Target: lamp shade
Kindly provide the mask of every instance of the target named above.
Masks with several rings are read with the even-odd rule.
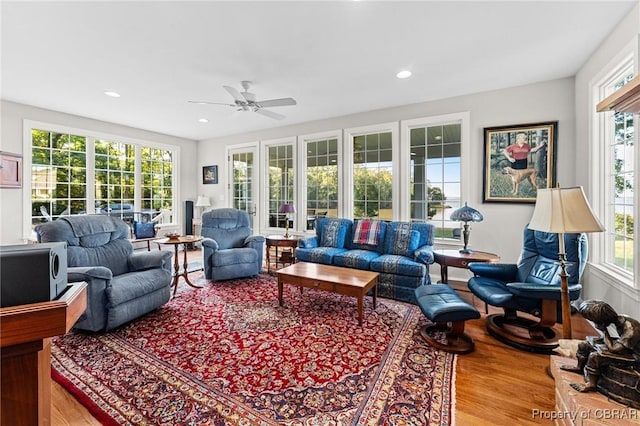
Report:
[[[587,200],[582,187],[572,187],[570,188],[550,188],[538,190],[534,212],[529,224],[529,229],[554,233],[574,233],[603,232],[604,228],[593,212]]]
[[[296,211],[294,204],[282,204],[279,211],[281,213],[295,213]]]
[[[210,202],[209,197],[203,196],[204,195],[199,195],[196,202],[195,206],[198,207],[208,207],[210,206]]]
[[[471,222],[480,222],[483,220],[483,216],[480,212],[473,208],[468,206],[466,202],[464,206],[454,211],[450,216],[450,220],[454,221]]]

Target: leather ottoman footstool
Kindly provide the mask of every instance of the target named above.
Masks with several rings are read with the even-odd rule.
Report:
[[[474,351],[474,343],[472,338],[464,333],[465,320],[480,318],[480,314],[477,309],[463,300],[452,288],[445,284],[432,284],[421,286],[415,289],[415,297],[422,312],[433,324],[427,325],[420,330],[422,337],[432,346],[438,349],[458,354],[468,353]],[[436,331],[446,331],[444,342],[431,335]]]

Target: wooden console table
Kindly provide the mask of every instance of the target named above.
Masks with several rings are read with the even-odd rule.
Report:
[[[0,424],[18,426],[51,425],[51,395],[50,338],[67,333],[86,309],[86,282],[71,283],[60,298],[54,301],[0,308],[1,383],[0,416]]]

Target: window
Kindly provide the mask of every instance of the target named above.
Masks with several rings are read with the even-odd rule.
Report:
[[[393,216],[392,196],[393,182],[392,151],[392,132],[382,132],[357,135],[352,138],[353,166],[353,184],[352,188],[353,200],[353,219],[372,218],[390,221]]]
[[[636,176],[635,169],[635,140],[634,117],[632,113],[615,112],[601,115],[600,120],[605,151],[602,159],[606,185],[603,189],[602,217],[605,223],[603,262],[609,267],[632,277],[634,273],[634,212],[636,200],[634,193]],[[617,69],[600,87],[600,92],[604,97],[619,89],[634,77],[632,64],[630,60]]]
[[[127,221],[138,220],[149,220],[162,208],[171,209],[174,205],[174,170],[177,150],[144,145],[135,141],[124,141],[117,138],[101,138],[82,131],[59,131],[50,126],[34,123],[28,126],[28,141],[31,152],[30,166],[31,170],[31,226],[63,215],[78,214],[108,214],[117,216]]]
[[[466,137],[466,125],[468,113],[464,113],[402,121],[403,139],[403,148],[406,152],[409,186],[408,191],[409,221],[430,222],[436,226],[436,238],[460,239],[460,224],[449,219],[452,212],[461,206],[463,168],[462,167],[463,149],[467,149],[463,141]]]
[[[84,213],[87,209],[87,187],[86,183],[87,165],[86,151],[87,147],[86,138],[82,136],[43,130],[32,130],[31,135],[31,183],[31,215],[33,224],[55,219],[61,215]]]
[[[295,228],[294,217],[291,215],[283,213],[278,213],[282,204],[295,203],[294,197],[295,191],[294,158],[294,140],[288,139],[281,141],[273,141],[265,144],[267,172],[266,181],[266,195],[267,207],[265,210],[268,226],[272,228],[286,228],[289,220],[288,228]]]
[[[338,217],[339,171],[339,137],[332,138],[303,139],[303,148],[306,153],[306,179],[302,179],[306,182],[306,230],[314,229],[316,217]]]
[[[173,164],[173,154],[171,150],[148,147],[140,147],[141,169],[141,187],[142,191],[141,204],[141,211],[143,214],[149,212],[153,214],[163,209],[173,210],[173,185],[174,181]]]
[[[95,213],[107,213],[124,219],[133,218],[134,207],[135,173],[135,145],[97,139],[94,147],[95,175]]]

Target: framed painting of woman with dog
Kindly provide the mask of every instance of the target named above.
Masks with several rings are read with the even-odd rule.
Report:
[[[556,181],[556,173],[555,169],[556,161],[557,121],[527,124],[484,128],[484,143],[485,151],[483,184],[484,202],[535,203],[538,189],[555,187]]]

